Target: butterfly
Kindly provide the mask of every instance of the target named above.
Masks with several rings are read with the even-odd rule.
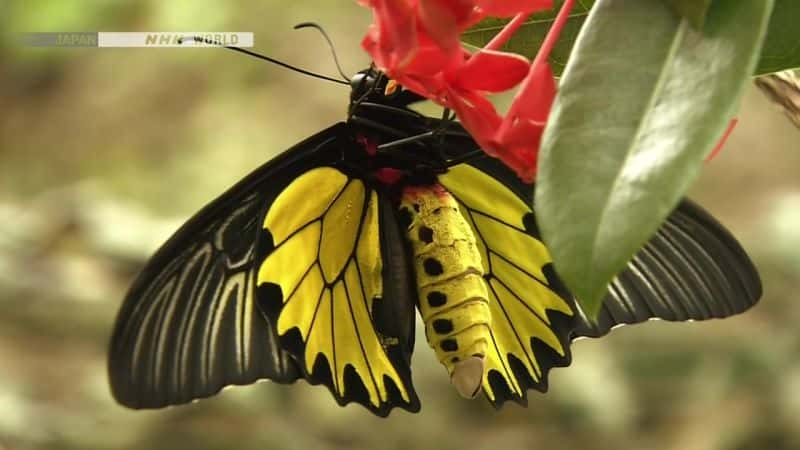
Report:
[[[299,379],[326,386],[339,404],[359,403],[378,416],[387,416],[395,406],[415,413],[421,406],[410,376],[418,310],[423,319],[426,336],[459,393],[470,398],[481,392],[497,408],[509,400],[525,405],[529,388],[546,392],[549,369],[571,363],[570,345],[575,338],[603,336],[616,326],[654,319],[681,321],[728,317],[746,310],[758,301],[762,289],[757,271],[736,239],[706,211],[684,199],[650,240],[611,283],[597,320],[590,320],[559,279],[536,225],[533,184],[522,183],[506,166],[484,154],[459,124],[447,118],[430,118],[411,109],[422,98],[395,85],[379,71],[370,67],[352,78],[348,118],[304,140],[251,173],[192,217],[155,253],[132,284],[118,314],[111,341],[108,364],[112,394],[120,404],[133,408],[158,408],[212,396],[226,386],[250,384],[262,378],[287,385]]]

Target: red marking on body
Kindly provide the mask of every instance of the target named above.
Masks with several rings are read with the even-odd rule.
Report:
[[[403,178],[404,172],[398,169],[387,167],[375,169],[374,173],[375,179],[382,184],[389,186],[396,184],[399,180]],[[363,135],[358,135],[355,141],[363,146],[368,156],[373,157],[377,155],[378,151],[378,143]]]
[[[388,186],[394,185],[396,183],[403,177],[403,172],[397,169],[387,167],[379,169],[375,172],[375,176],[379,182]]]
[[[416,186],[406,186],[403,190],[403,197],[413,200],[422,197],[433,194],[440,198],[445,198],[449,196],[449,194],[444,187],[438,184],[432,184],[434,185]]]
[[[377,150],[378,144],[370,139],[363,135],[358,135],[356,138],[356,142],[362,145],[369,156],[374,156],[377,154]]]

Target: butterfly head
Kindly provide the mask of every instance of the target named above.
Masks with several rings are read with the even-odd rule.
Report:
[[[353,102],[379,99],[385,96],[385,92],[389,78],[382,72],[370,67],[369,69],[363,70],[356,73],[350,80],[351,92],[351,101]]]
[[[384,73],[373,67],[370,67],[355,74],[350,80],[351,90],[351,110],[364,103],[370,103],[405,109],[409,104],[424,100],[422,97],[404,88]]]

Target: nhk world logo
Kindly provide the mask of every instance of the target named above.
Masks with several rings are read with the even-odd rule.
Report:
[[[254,47],[254,37],[252,32],[45,32],[43,33],[22,33],[22,41],[24,45],[39,47],[162,47],[185,48],[228,46],[247,47]]]

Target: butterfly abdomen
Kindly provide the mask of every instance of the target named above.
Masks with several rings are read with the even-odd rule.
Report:
[[[459,210],[456,200],[439,184],[427,186],[409,186],[404,189],[400,205],[401,212],[407,225],[407,233],[412,249],[419,299],[419,308],[425,324],[427,340],[442,364],[446,367],[457,390],[465,397],[474,397],[480,390],[485,358],[490,337],[491,318],[486,285],[483,278],[484,272],[475,236]]]

